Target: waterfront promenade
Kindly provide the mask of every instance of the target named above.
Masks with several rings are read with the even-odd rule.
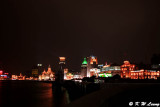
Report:
[[[65,106],[68,107],[115,107],[122,106],[129,107],[129,101],[150,101],[158,101],[158,100],[160,97],[158,93],[159,93],[160,85],[159,83],[104,83],[100,90],[86,95],[74,101],[68,105]],[[153,94],[157,94],[156,96]],[[157,91],[159,92],[156,92]]]

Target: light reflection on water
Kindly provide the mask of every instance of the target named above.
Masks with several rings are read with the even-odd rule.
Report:
[[[70,102],[69,97],[69,96],[68,92],[64,89],[63,90],[61,93],[56,93],[54,89],[52,89],[52,83],[47,83],[32,81],[0,81],[0,107],[36,107],[62,107]]]

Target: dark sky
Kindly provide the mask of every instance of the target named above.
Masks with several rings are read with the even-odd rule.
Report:
[[[153,53],[160,53],[160,5],[159,0],[128,0],[124,1],[120,0],[2,0],[1,24],[0,49],[0,61],[4,64],[7,71],[11,73],[15,73],[24,72],[31,69],[32,65],[39,63],[46,65],[51,64],[53,68],[56,68],[58,61],[58,56],[67,56],[67,61],[68,67],[71,69],[79,70],[83,58],[90,55],[94,55],[98,57],[99,63],[110,62],[116,62],[122,65],[123,60],[127,59],[133,62],[138,63],[142,61],[145,63],[150,63],[150,59]]]

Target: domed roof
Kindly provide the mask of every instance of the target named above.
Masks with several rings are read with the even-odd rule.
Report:
[[[82,63],[84,65],[88,64],[87,63],[86,59],[85,57]]]

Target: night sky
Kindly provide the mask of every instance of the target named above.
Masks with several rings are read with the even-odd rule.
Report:
[[[1,24],[0,45],[0,62],[4,65],[7,72],[19,74],[18,73],[22,72],[31,71],[31,69],[34,64],[41,63],[47,66],[51,64],[53,68],[56,68],[58,63],[58,57],[63,56],[67,57],[67,64],[69,68],[78,71],[80,70],[80,66],[84,57],[94,55],[98,57],[98,63],[106,63],[104,62],[112,63],[116,62],[117,63],[122,64],[124,60],[130,60],[130,62],[137,63],[143,62],[150,64],[150,59],[153,53],[160,53],[160,5],[159,0],[128,0],[124,1],[120,0],[54,0],[2,0]]]

